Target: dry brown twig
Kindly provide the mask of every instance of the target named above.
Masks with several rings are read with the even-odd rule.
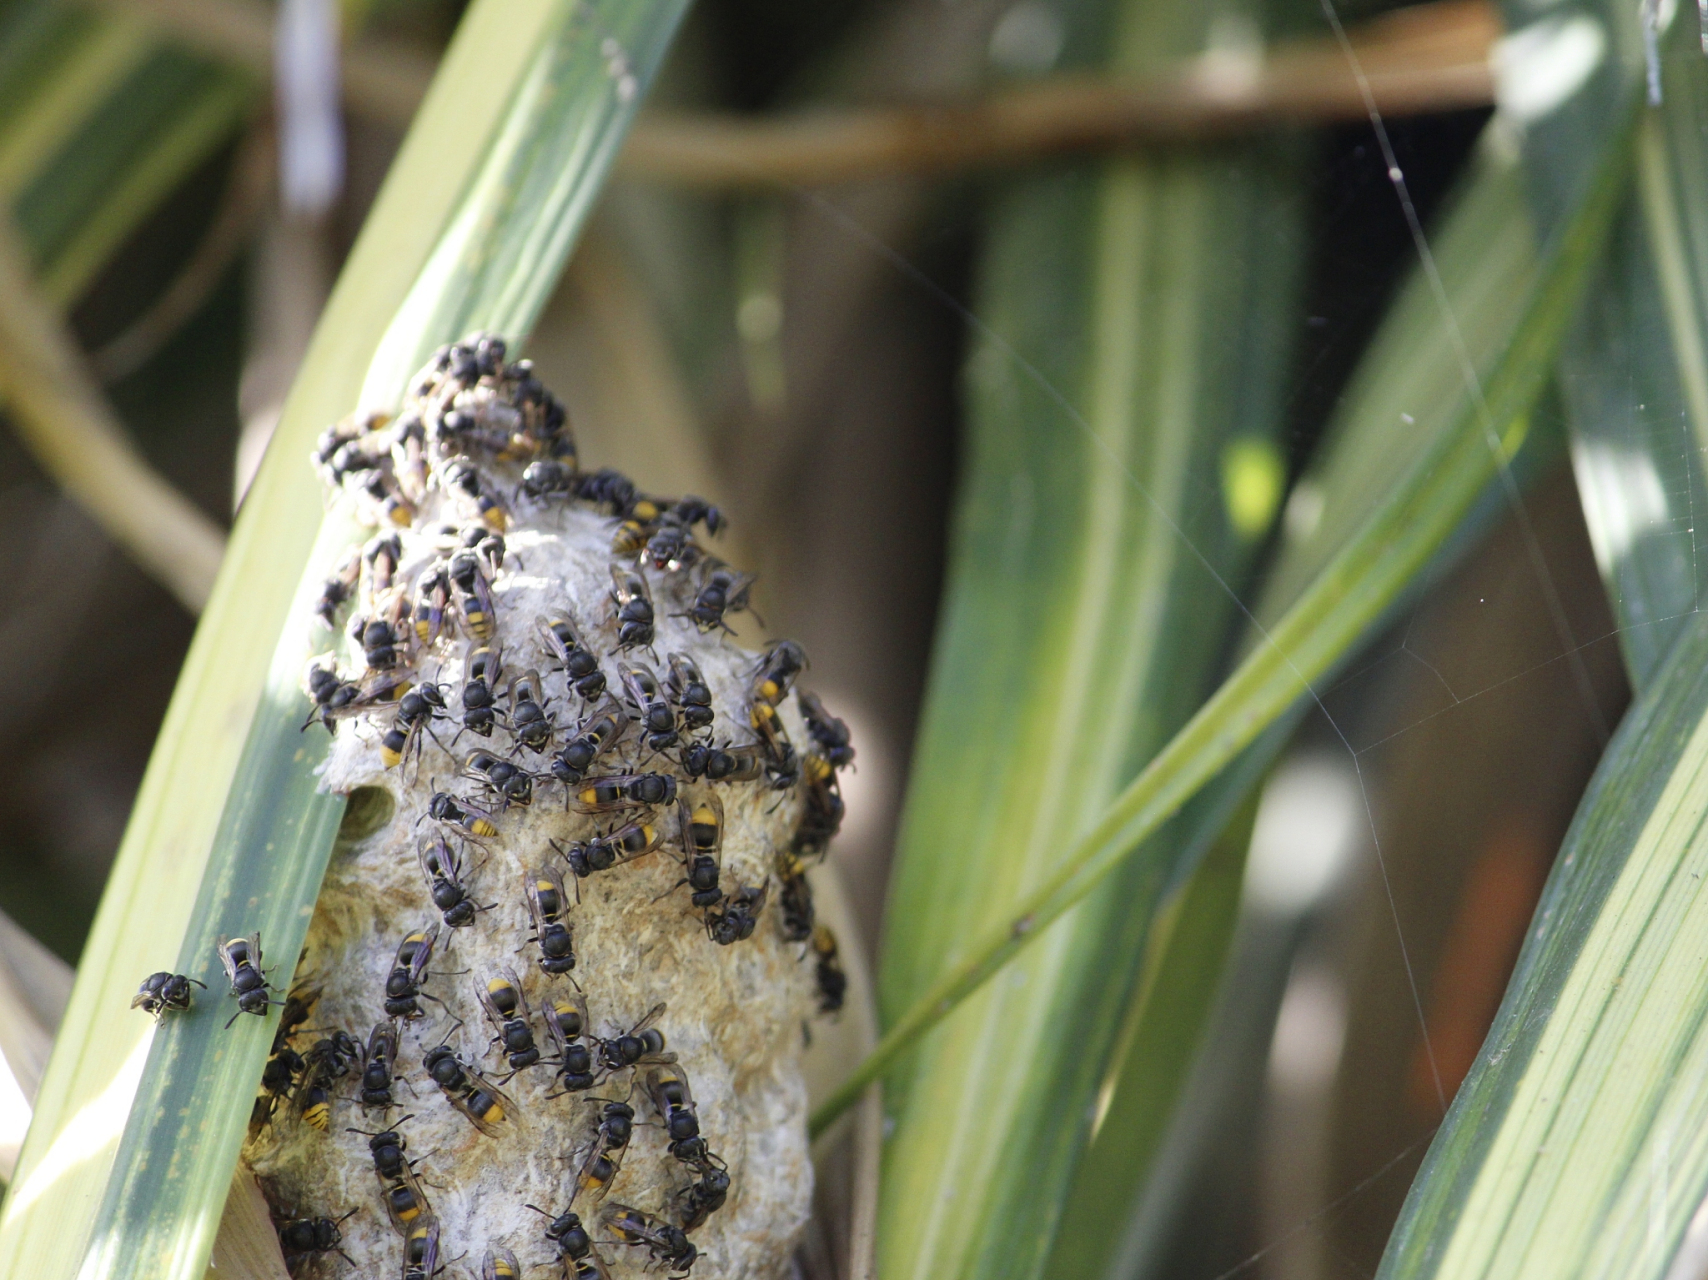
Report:
[[[1267,127],[1362,119],[1367,109],[1352,68],[1338,46],[1323,38],[1279,45],[1249,61],[1209,56],[1151,80],[1128,83],[1086,76],[1059,76],[969,103],[824,111],[792,119],[749,121],[731,117],[650,114],[638,121],[621,158],[624,172],[636,176],[702,186],[818,185],[897,174],[930,174],[1019,163],[1069,151],[1217,138]],[[1496,13],[1482,0],[1438,0],[1372,21],[1353,32],[1354,45],[1378,107],[1389,117],[1488,105],[1494,95],[1489,53],[1501,30]]]
[[[650,111],[637,120],[618,164],[631,176],[711,188],[827,184],[898,174],[928,175],[1022,163],[1062,152],[1219,137],[1279,125],[1335,122],[1362,118],[1367,110],[1354,73],[1336,42],[1324,37],[1282,43],[1250,60],[1214,54],[1140,83],[1086,76],[1051,77],[971,102],[829,109],[779,119]],[[1400,116],[1489,105],[1494,95],[1489,53],[1503,28],[1489,0],[1434,0],[1367,22],[1350,33],[1377,104],[1386,116]],[[267,75],[271,72],[271,12],[256,0],[92,0],[95,4],[152,19],[187,44]],[[344,53],[343,83],[350,110],[397,124],[407,123],[425,91],[433,65],[416,50],[362,39]]]

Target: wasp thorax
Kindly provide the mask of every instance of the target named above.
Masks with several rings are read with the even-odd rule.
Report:
[[[327,648],[304,675],[309,731],[336,735],[324,778],[328,788],[385,787],[397,802],[389,827],[334,854],[296,977],[284,992],[265,985],[258,947],[235,939],[227,967],[240,1012],[286,1005],[245,1151],[273,1205],[296,1274],[392,1274],[426,1280],[459,1259],[495,1278],[551,1266],[576,1276],[772,1276],[785,1272],[811,1198],[800,1054],[804,1020],[841,1003],[835,944],[814,919],[805,864],[822,853],[842,814],[835,772],[854,758],[844,725],[796,686],[808,661],[792,641],[751,653],[730,641],[727,622],[746,606],[754,580],[714,554],[726,516],[699,497],[655,498],[613,470],[582,471],[563,407],[500,340],[483,334],[442,350],[417,378],[400,413],[357,415],[327,432],[314,456],[325,480],[375,533],[332,567],[315,609]],[[160,975],[141,1007],[177,1009],[178,989]]]

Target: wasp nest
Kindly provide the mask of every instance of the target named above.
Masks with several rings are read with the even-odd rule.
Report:
[[[391,799],[390,821],[333,857],[258,1100],[245,1156],[274,1208],[287,1261],[298,1274],[482,1274],[490,1280],[549,1265],[579,1279],[658,1272],[761,1278],[784,1272],[812,1193],[800,1061],[805,1019],[840,1006],[843,982],[829,933],[815,924],[804,865],[822,852],[842,817],[834,771],[853,758],[845,727],[794,685],[805,656],[789,641],[755,654],[730,643],[724,616],[744,607],[751,580],[704,549],[724,517],[701,499],[650,499],[614,471],[581,472],[562,407],[498,339],[481,336],[440,351],[394,418],[360,417],[329,430],[315,458],[330,485],[380,531],[328,581],[318,611],[330,629],[349,611],[346,649],[316,660],[306,676],[316,719],[336,735],[324,777],[329,788]]]

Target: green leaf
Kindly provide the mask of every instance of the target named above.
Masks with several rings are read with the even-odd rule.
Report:
[[[1246,855],[1256,812],[1256,789],[1246,771],[1233,770],[1245,798],[1184,885],[1161,903],[1149,937],[1139,979],[1116,1036],[1111,1063],[1094,1101],[1090,1141],[1076,1172],[1045,1274],[1064,1279],[1106,1276],[1129,1232],[1133,1203],[1168,1129],[1220,985],[1239,912]]]
[[[1257,616],[1269,622],[1281,615],[1329,559],[1344,549],[1382,496],[1428,451],[1437,447],[1475,409],[1457,347],[1428,277],[1420,267],[1409,277],[1352,378],[1312,466],[1297,485],[1277,562],[1265,582]],[[1176,1171],[1153,1169],[1157,1142],[1183,1094],[1193,1041],[1182,1058],[1174,1029],[1164,1028],[1154,1038],[1135,1036],[1111,1064],[1101,1107],[1109,1109],[1068,1196],[1072,1224],[1064,1226],[1050,1270],[1056,1276],[1107,1274],[1113,1266],[1141,1265],[1158,1241],[1133,1232],[1167,1233],[1171,1191],[1154,1183]],[[1520,323],[1539,269],[1533,228],[1517,165],[1483,148],[1432,237],[1437,272],[1460,335],[1470,349],[1484,355],[1477,375],[1486,379]],[[1243,794],[1278,755],[1305,704],[1297,704],[1206,789],[1205,794]],[[1228,938],[1199,940],[1213,954],[1164,974],[1156,993],[1141,990],[1136,1000],[1209,1003],[1197,984],[1217,969]],[[1247,1022],[1267,1027],[1274,1012],[1247,1001],[1231,1034],[1244,1037]],[[1193,1105],[1230,1114],[1238,1107],[1234,1098],[1197,1098]],[[1261,1051],[1242,1038],[1237,1046],[1207,1046],[1204,1052],[1248,1054]],[[1214,1124],[1199,1124],[1194,1141],[1214,1141]],[[1248,1082],[1224,1072],[1216,1078],[1228,1089]],[[1192,1160],[1190,1151],[1173,1151],[1172,1161]],[[1268,998],[1279,999],[1281,987],[1264,985]],[[1185,991],[1168,991],[1177,971]],[[1129,1004],[1128,1023],[1141,1013]]]
[[[1033,940],[1051,935],[1048,927],[1079,902],[1336,663],[1384,614],[1455,531],[1487,482],[1505,466],[1526,435],[1528,417],[1623,190],[1627,150],[1617,132],[1572,215],[1553,238],[1536,281],[1526,295],[1523,318],[1475,403],[1461,411],[1453,428],[1385,494],[1358,533],[1324,568],[1221,687],[1039,882],[1016,901],[1013,915],[975,939],[891,1024],[873,1055],[813,1117],[817,1129],[850,1103],[863,1088]]]
[[[1698,554],[1697,511],[1708,511],[1708,488],[1699,459],[1708,442],[1708,175],[1700,140],[1708,118],[1708,83],[1691,23],[1677,21],[1667,45],[1664,108],[1646,115],[1637,138],[1635,189],[1619,219],[1606,265],[1563,353],[1560,378],[1573,439],[1573,463],[1591,539],[1620,631],[1620,643],[1634,686],[1645,685],[1697,608],[1708,583],[1708,558]],[[1541,175],[1576,168],[1573,150],[1557,146],[1530,148],[1526,163]]]
[[[955,528],[950,583],[894,873],[879,990],[892,1019],[1028,892],[1212,689],[1253,554],[1277,511],[1283,467],[1277,444],[1302,252],[1298,147],[1282,142],[1179,152],[1053,171],[1014,184],[995,201],[976,309],[990,329],[968,366],[973,430]],[[1226,817],[1226,804],[1204,831],[1172,830],[1076,911],[1072,922],[971,1003],[886,1083],[885,1105],[897,1124],[886,1151],[878,1240],[881,1272],[898,1276],[1035,1276],[1046,1260],[1129,992],[1139,982],[1155,905]],[[1121,69],[1206,47],[1208,14],[1169,4],[1127,5],[1109,44]],[[1091,42],[1097,26],[1088,13],[1074,41]]]
[[[1498,1016],[1425,1161],[1383,1259],[1382,1276],[1699,1275],[1708,1240],[1700,1207],[1708,1193],[1708,1154],[1700,1140],[1708,1115],[1699,1066],[1708,1011],[1700,980],[1708,923],[1701,896],[1708,747],[1707,627],[1699,610],[1693,508],[1702,491],[1688,458],[1700,455],[1708,413],[1702,321],[1708,261],[1699,133],[1708,110],[1708,82],[1694,22],[1678,22],[1664,42],[1663,104],[1644,114],[1635,143],[1636,188],[1605,272],[1562,362],[1580,489],[1639,697],[1602,760],[1558,857]],[[1594,95],[1581,109],[1539,127],[1525,149],[1541,213],[1578,175],[1573,145],[1599,133]],[[1642,38],[1636,5],[1585,6],[1614,36],[1614,68],[1640,79]]]
[[[1426,1159],[1383,1260],[1381,1276],[1665,1276],[1708,1186],[1708,1105],[1700,1064],[1708,1060],[1708,1010],[1701,984],[1703,946],[1708,944],[1708,849],[1703,822],[1708,810],[1708,620],[1697,614],[1624,722],[1594,778],[1555,865],[1500,1012]]]
[[[627,4],[608,2],[567,6],[517,87],[505,127],[495,136],[483,165],[376,352],[361,398],[363,405],[390,405],[437,345],[480,327],[519,338],[528,333],[555,283],[689,1],[657,0]]]
[[[607,74],[544,99],[512,92],[541,62],[561,55],[560,42],[604,40],[610,24],[563,22],[567,2],[482,0],[463,23],[334,292],[242,516],[179,685],[95,925],[0,1225],[0,1273],[200,1277],[271,1035],[272,1016],[221,1029],[230,1008],[215,986],[191,1017],[174,1019],[158,1031],[127,1006],[140,976],[154,968],[211,974],[215,938],[261,929],[279,986],[288,982],[344,801],[315,793],[312,773],[324,740],[298,733],[306,705],[298,680],[315,643],[309,611],[325,567],[352,535],[339,519],[322,524],[320,484],[304,460],[310,441],[326,423],[351,410],[380,340],[443,239],[473,205],[489,208],[496,188],[478,180],[498,138],[536,107],[548,114],[520,127],[550,133],[581,107],[620,130],[628,114],[600,113],[612,85]],[[589,197],[573,187],[564,201],[543,210],[510,204],[487,224],[489,246],[523,241],[540,248],[511,258],[515,271],[556,275],[568,236],[538,236],[534,217],[573,217]],[[667,36],[682,11],[676,2],[631,6],[623,20]],[[602,170],[582,168],[580,181],[597,183]],[[484,323],[480,312],[464,312],[457,323]],[[615,144],[595,137],[600,154]]]

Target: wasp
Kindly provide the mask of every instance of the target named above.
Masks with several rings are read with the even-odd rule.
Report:
[[[718,507],[695,495],[687,495],[674,504],[673,513],[687,525],[701,524],[711,536],[718,536],[727,525],[727,519]]]
[[[730,945],[751,937],[767,897],[768,884],[756,887],[746,886],[739,887],[734,894],[727,895],[720,906],[708,912],[705,918],[708,935],[718,945]]]
[[[516,740],[535,751],[542,751],[550,745],[555,727],[550,717],[544,709],[544,701],[539,674],[530,670],[511,679],[507,696],[510,709],[510,726]]]
[[[466,757],[462,775],[483,785],[493,792],[503,805],[515,804],[525,806],[531,804],[533,775],[515,764],[484,749],[477,749]]]
[[[341,560],[330,577],[325,581],[315,607],[315,613],[328,630],[336,629],[338,612],[348,600],[358,584],[362,562],[361,551],[357,548],[351,548]]]
[[[754,781],[764,778],[770,778],[773,772],[773,760],[768,747],[761,742],[728,748],[729,766],[728,772],[719,780],[732,783]]]
[[[419,642],[424,646],[430,646],[448,631],[448,620],[453,602],[453,596],[450,578],[445,565],[437,563],[418,580],[412,613],[414,629]]]
[[[577,477],[575,465],[558,460],[542,460],[528,464],[523,473],[520,486],[520,493],[538,503],[552,497],[569,497]]]
[[[613,747],[622,737],[629,723],[628,715],[614,698],[606,697],[560,751],[552,759],[550,767],[553,777],[569,786],[580,781],[604,753]]]
[[[406,1237],[402,1280],[431,1280],[441,1269],[438,1262],[440,1239],[440,1228],[437,1221],[431,1219],[414,1227]]]
[[[389,1021],[375,1023],[366,1046],[359,1098],[362,1106],[388,1108],[396,1105],[391,1094],[395,1076],[398,1048],[398,1035],[396,1023]]]
[[[606,1202],[601,1215],[602,1219],[620,1243],[646,1248],[654,1260],[665,1263],[677,1274],[685,1276],[690,1272],[699,1254],[682,1229],[658,1217],[616,1202]]]
[[[659,829],[652,823],[635,821],[607,834],[561,846],[551,840],[552,847],[563,856],[578,879],[639,858],[656,850],[662,841]]]
[[[150,975],[144,979],[130,1005],[132,1009],[140,1007],[160,1021],[166,1012],[173,1010],[188,1011],[192,1006],[191,984],[205,988],[205,984],[184,975],[162,971]]]
[[[501,655],[499,650],[483,646],[471,648],[465,659],[462,694],[463,718],[464,728],[482,737],[491,735],[496,719],[496,692],[501,672]]]
[[[572,482],[572,493],[577,499],[607,508],[613,515],[626,516],[632,512],[638,499],[634,485],[626,476],[612,468],[603,468],[594,472],[577,475]]]
[[[632,518],[621,521],[614,532],[609,549],[611,555],[624,558],[636,556],[646,548],[656,526]]]
[[[531,1030],[531,1014],[518,980],[512,970],[507,968],[476,985],[477,995],[484,1010],[498,1032],[492,1043],[498,1043],[514,1074],[540,1061],[541,1055]]]
[[[568,906],[561,876],[555,868],[547,866],[527,873],[525,881],[526,898],[534,928],[530,940],[538,943],[541,953],[538,963],[543,971],[555,975],[566,973],[575,967],[572,930],[566,919]]]
[[[413,687],[400,698],[393,725],[380,739],[380,751],[383,764],[388,770],[404,762],[413,748],[419,754],[421,732],[427,731],[432,720],[446,713],[446,704],[438,685],[422,684]]]
[[[293,1101],[292,1112],[298,1120],[322,1132],[327,1129],[330,1117],[330,1082],[348,1074],[352,1063],[362,1058],[362,1049],[349,1034],[336,1029],[331,1035],[320,1040],[303,1057],[303,1070]]]
[[[606,678],[599,665],[598,657],[586,643],[568,617],[560,615],[539,622],[542,637],[570,687],[586,702],[598,698],[606,689]]]
[[[458,494],[459,498],[475,517],[494,532],[503,533],[508,525],[507,513],[494,497],[484,491],[478,468],[468,458],[454,457],[440,467],[439,476],[443,487]]]
[[[620,1170],[624,1152],[631,1136],[634,1112],[626,1103],[609,1101],[604,1104],[600,1122],[594,1139],[577,1172],[576,1187],[571,1199],[585,1191],[594,1196],[603,1196]]]
[[[305,684],[313,705],[301,728],[305,730],[318,718],[329,732],[335,732],[334,721],[360,712],[375,704],[395,697],[410,685],[407,673],[395,670],[368,671],[360,681],[349,680],[327,664],[329,656],[311,662],[306,675]]]
[[[482,1265],[481,1280],[521,1280],[523,1273],[514,1253],[501,1245],[487,1249]]]
[[[830,1014],[839,1011],[843,1006],[848,980],[838,958],[838,947],[835,935],[827,925],[820,923],[813,929],[811,945],[816,958],[815,977],[819,1001],[819,1013]]]
[[[370,430],[368,419],[355,415],[351,415],[325,428],[317,439],[315,447],[311,452],[311,458],[317,468],[328,470],[345,445],[359,439]],[[326,477],[328,483],[336,487],[341,483],[341,474],[333,474]]]
[[[653,672],[644,666],[621,664],[619,668],[620,677],[628,700],[635,709],[648,746],[655,751],[661,751],[677,742],[676,714]]]
[[[389,458],[374,460],[380,463],[365,475],[352,491],[356,499],[365,523],[406,527],[414,523],[416,508],[403,492],[391,468]]]
[[[716,747],[708,743],[690,743],[681,752],[679,762],[690,779],[704,778],[712,782],[729,781],[740,765],[737,758],[729,749]]]
[[[856,754],[851,742],[851,735],[847,725],[843,720],[828,713],[819,698],[814,694],[802,691],[799,695],[799,703],[808,732],[818,752],[834,769],[839,770],[851,766]]]
[[[399,533],[377,535],[367,543],[362,552],[362,560],[367,569],[369,598],[378,598],[388,592],[392,585],[402,556],[402,545]]]
[[[757,575],[738,571],[720,560],[708,559],[693,603],[685,612],[702,634],[714,629],[731,630],[724,618],[727,613],[749,609],[749,596]]]
[[[531,430],[540,433],[554,456],[573,460],[575,456],[574,440],[570,435],[566,409],[535,376],[532,361],[524,359],[511,364],[504,375],[514,384],[512,398]]]
[[[685,654],[671,653],[668,658],[669,665],[668,688],[682,726],[691,732],[707,729],[712,725],[714,716],[712,695],[708,683],[695,662]]]
[[[806,876],[806,867],[799,857],[792,853],[779,853],[776,860],[776,869],[781,888],[779,902],[784,939],[791,942],[802,942],[811,937],[814,925],[815,911],[810,884]]]
[[[686,1075],[678,1065],[671,1063],[649,1067],[645,1076],[645,1088],[666,1129],[669,1153],[681,1162],[691,1163],[704,1159],[708,1154],[705,1141],[700,1132],[697,1110]]]
[[[764,700],[756,698],[750,704],[750,723],[758,735],[766,756],[766,775],[772,786],[778,789],[786,789],[793,786],[799,775],[798,760],[793,746],[789,739],[777,707]]]
[[[236,999],[238,1008],[225,1025],[228,1029],[242,1012],[264,1017],[269,1006],[283,1003],[269,999],[270,987],[264,976],[260,938],[258,933],[253,941],[244,937],[222,939],[215,945],[230,985],[229,995]]]
[[[637,1065],[655,1062],[674,1062],[674,1054],[666,1054],[666,1041],[663,1033],[653,1025],[666,1008],[665,1003],[658,1003],[635,1026],[613,1037],[598,1040],[598,1051],[604,1067],[609,1073]]]
[[[456,603],[462,624],[470,636],[483,643],[491,643],[496,631],[496,613],[488,577],[482,565],[480,556],[474,549],[465,549],[453,555],[448,566],[449,576],[456,589]]]
[[[548,1219],[544,1234],[558,1252],[560,1258],[576,1262],[594,1256],[594,1245],[578,1214],[569,1209],[555,1216],[532,1204],[527,1203],[526,1207]]]
[[[362,646],[366,665],[373,670],[387,670],[398,667],[408,652],[408,638],[414,634],[413,629],[404,625],[403,617],[411,612],[407,600],[398,592],[385,602],[376,606],[374,613],[352,619],[351,634]]]
[[[678,1223],[684,1232],[695,1230],[726,1202],[730,1181],[727,1169],[717,1158],[708,1152],[705,1159],[695,1165],[700,1179],[691,1184],[678,1195]]]
[[[490,909],[491,905],[479,906],[470,898],[463,882],[460,859],[442,836],[418,845],[418,860],[433,903],[440,910],[444,924],[453,929],[473,924],[477,911]]]
[[[286,1047],[289,1040],[310,1016],[321,995],[321,990],[318,985],[310,984],[292,989],[286,997],[275,1033],[271,1052],[277,1053]]]
[[[792,839],[792,848],[798,853],[810,855],[822,854],[840,829],[845,812],[845,804],[836,783],[832,764],[815,753],[808,753],[802,770],[806,780],[802,813]]]
[[[685,870],[684,883],[690,888],[692,905],[700,910],[716,906],[723,898],[719,888],[721,844],[724,818],[721,802],[714,794],[708,794],[693,803],[683,800],[678,805],[680,838]]]
[[[749,692],[751,699],[764,702],[774,707],[780,704],[793,686],[794,681],[807,664],[805,653],[799,644],[790,640],[774,641],[763,653],[750,681]]]
[[[262,1096],[257,1098],[250,1121],[250,1137],[254,1136],[271,1118],[280,1100],[289,1096],[304,1065],[303,1057],[289,1047],[289,1041],[309,1015],[320,994],[318,987],[292,989],[285,1001],[261,1080]]]
[[[610,569],[613,586],[612,596],[618,628],[619,650],[651,646],[654,637],[655,615],[651,594],[643,576],[634,570],[613,562]]]
[[[643,546],[635,549],[643,550],[648,560],[660,572],[676,572],[692,564],[700,555],[700,548],[692,537],[689,525],[674,508],[662,513],[657,521],[646,531]]]
[[[578,992],[552,998],[542,1011],[548,1034],[557,1051],[558,1081],[564,1092],[582,1091],[592,1087],[594,1083],[592,1051],[584,1040],[589,1025],[585,1000]]]
[[[388,1017],[414,1019],[425,1015],[417,1000],[423,998],[432,1000],[444,1008],[443,1002],[421,990],[420,985],[425,978],[439,931],[438,924],[431,924],[426,929],[413,931],[404,938],[397,951],[393,967],[385,982],[384,1010]]]
[[[303,1057],[286,1045],[276,1045],[264,1066],[261,1081],[262,1094],[256,1100],[252,1110],[249,1132],[252,1139],[272,1117],[280,1101],[289,1097],[303,1068]]]
[[[454,1107],[480,1132],[490,1137],[500,1137],[505,1131],[504,1126],[513,1121],[519,1124],[521,1117],[514,1104],[498,1087],[487,1080],[474,1068],[462,1062],[448,1046],[441,1044],[428,1052],[423,1059],[424,1067]]]
[[[485,570],[489,580],[497,575],[502,568],[507,555],[507,545],[503,536],[480,524],[471,524],[460,532],[460,546],[474,553]]]
[[[430,798],[428,816],[443,826],[454,829],[460,834],[478,841],[494,838],[498,833],[494,815],[485,811],[462,799],[441,791],[435,791]]]
[[[418,413],[410,411],[399,418],[391,428],[391,455],[393,470],[401,491],[415,503],[425,496],[428,477],[425,427]]]
[[[434,1220],[431,1208],[417,1180],[412,1175],[384,1187],[383,1196],[389,1218],[394,1228],[407,1240],[416,1228]]]
[[[345,1132],[358,1133],[370,1137],[369,1147],[376,1175],[384,1186],[399,1181],[415,1181],[413,1161],[406,1157],[407,1141],[398,1130],[392,1129],[377,1133],[349,1127]],[[402,1119],[413,1119],[411,1115]]]
[[[585,1257],[571,1259],[567,1262],[571,1272],[570,1280],[612,1280],[612,1273],[596,1246],[590,1245],[589,1252]]]
[[[336,1252],[355,1268],[355,1263],[341,1248],[340,1224],[358,1211],[353,1209],[338,1219],[319,1218],[294,1218],[278,1223],[276,1227],[281,1248],[289,1265],[312,1254]]]
[[[597,1138],[613,1149],[626,1148],[632,1136],[635,1110],[627,1103],[610,1100],[596,1100],[604,1102],[597,1128]]]
[[[666,806],[674,802],[677,790],[676,780],[671,775],[656,773],[610,775],[584,779],[568,797],[570,807],[584,814],[600,814],[634,808]]]

